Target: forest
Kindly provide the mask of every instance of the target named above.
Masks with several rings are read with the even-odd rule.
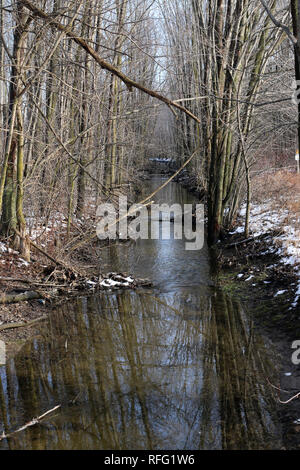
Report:
[[[300,0],[0,0],[0,449],[138,449],[143,450],[176,449],[299,449],[300,345],[300,12]],[[204,241],[198,250],[190,251],[178,235],[187,222],[188,206],[195,231],[203,221]],[[147,210],[157,207],[156,231]],[[147,219],[146,236],[142,237],[142,214]],[[105,236],[99,237],[99,219],[105,227]],[[137,233],[130,240],[125,222]],[[116,236],[109,239],[111,225]],[[105,210],[110,218],[103,222]]]

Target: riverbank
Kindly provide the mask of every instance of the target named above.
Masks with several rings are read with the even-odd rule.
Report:
[[[233,246],[232,238],[229,248],[224,242],[216,254],[218,267],[217,281],[221,288],[230,295],[240,299],[255,316],[261,324],[279,327],[292,332],[296,336],[300,336],[299,309],[299,276],[297,270],[283,263],[279,255],[274,252],[266,252],[266,241],[262,238],[252,242],[244,243],[236,237],[237,246]]]
[[[259,176],[254,180],[255,188],[255,198],[251,205],[250,220],[250,234],[245,240],[244,231],[246,205],[242,206],[235,225],[229,233],[227,239],[218,245],[218,263],[224,271],[232,272],[230,276],[237,290],[244,291],[259,301],[266,299],[279,305],[283,313],[299,316],[300,308],[300,176],[295,173],[288,173],[281,170],[273,174]]]

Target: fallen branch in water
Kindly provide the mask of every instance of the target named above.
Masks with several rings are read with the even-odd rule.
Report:
[[[50,414],[57,410],[57,409],[61,408],[61,405],[58,405],[46,412],[40,416],[36,418],[34,418],[29,422],[24,425],[15,431],[12,432],[8,434],[3,433],[0,437],[0,441],[9,438],[17,433],[18,433],[30,427],[40,423],[40,421]]]
[[[152,286],[152,282],[148,279],[137,279],[127,275],[123,273],[116,273],[112,272],[105,275],[101,275],[98,277],[94,277],[90,280],[84,280],[82,287],[92,289],[108,290],[125,288],[134,289],[138,287],[148,287]]]
[[[27,280],[20,278],[0,277],[0,281],[9,282],[23,282],[39,288],[39,291],[25,291],[26,287],[18,286],[14,286],[14,291],[19,290],[20,294],[15,292],[11,294],[4,293],[0,293],[0,304],[10,304],[28,300],[41,299],[48,300],[59,297],[61,295],[77,295],[79,291],[97,291],[125,289],[135,289],[141,287],[152,287],[152,282],[148,279],[134,278],[127,274],[111,272],[105,275],[93,276],[90,278],[84,277],[76,278],[68,283],[63,279],[64,275],[64,271],[55,271],[56,275],[56,283],[42,282],[38,282],[31,280]],[[29,325],[24,323],[24,326]]]
[[[282,404],[287,404],[294,400],[299,398],[300,396],[300,392],[297,393],[297,394],[293,396],[289,399],[287,401],[283,401],[278,398],[279,402]]]
[[[279,393],[278,395],[278,399],[279,403],[283,404],[287,404],[295,400],[296,399],[300,398],[300,392],[298,392],[298,393],[287,400],[286,401],[282,401],[280,398]],[[271,387],[275,389],[279,392],[289,393],[291,393],[287,391],[275,386],[270,382],[268,378],[267,377],[267,381]]]

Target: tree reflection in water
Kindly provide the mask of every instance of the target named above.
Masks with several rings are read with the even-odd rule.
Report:
[[[58,404],[63,405],[61,410],[41,423],[1,442],[0,448],[25,449],[243,449],[280,447],[280,436],[276,435],[276,403],[266,379],[277,377],[271,350],[265,344],[262,338],[255,334],[240,305],[219,291],[204,295],[202,291],[187,288],[179,293],[163,294],[137,293],[128,291],[114,295],[104,294],[87,299],[83,298],[52,313],[48,323],[34,340],[27,343],[17,356],[0,369],[0,401],[1,409],[0,432],[13,430]]]

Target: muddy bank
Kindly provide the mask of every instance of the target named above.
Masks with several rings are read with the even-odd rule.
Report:
[[[281,364],[279,381],[275,383],[269,383],[270,387],[274,389],[276,400],[280,403],[278,412],[280,417],[285,444],[282,449],[300,449],[300,439],[299,400],[295,398],[299,392],[300,374],[298,365],[292,361],[294,342],[300,339],[300,324],[299,320],[300,308],[297,293],[299,278],[294,266],[284,264],[272,242],[276,233],[270,232],[261,237],[245,242],[240,234],[236,234],[223,241],[212,251],[216,268],[216,281],[222,290],[235,299],[239,299],[246,309],[248,314],[253,320],[255,329],[268,337],[272,344],[276,344],[276,349],[279,356],[278,364]],[[265,380],[268,375],[268,370],[265,370]]]
[[[240,234],[231,235],[213,250],[213,256],[216,263],[216,275],[220,286],[230,294],[240,298],[254,313],[260,324],[278,326],[284,332],[290,332],[295,336],[300,336],[300,328],[299,317],[300,307],[297,293],[299,278],[294,266],[284,264],[276,248],[272,242],[277,233],[271,231],[259,237],[252,237],[247,240]]]

